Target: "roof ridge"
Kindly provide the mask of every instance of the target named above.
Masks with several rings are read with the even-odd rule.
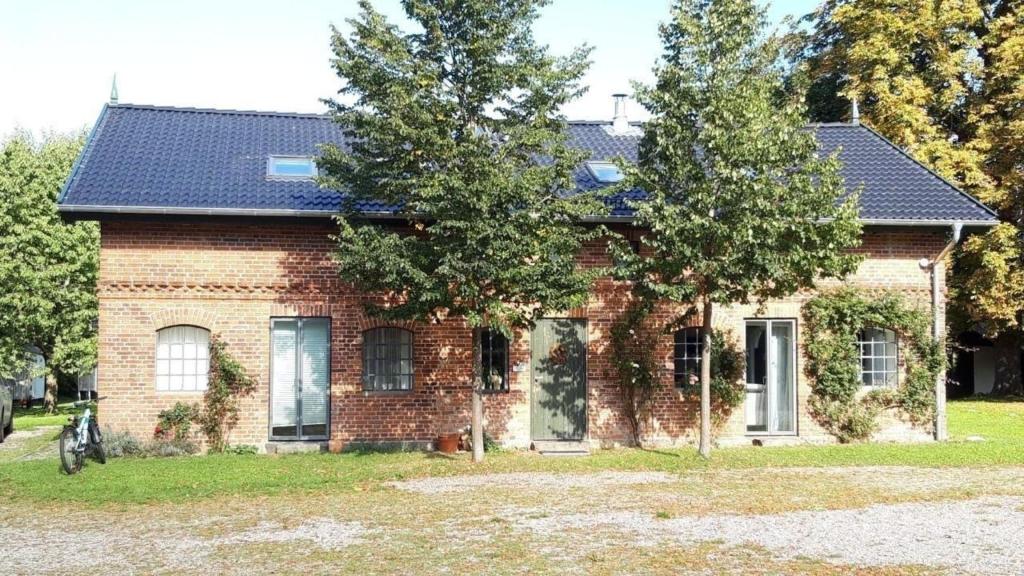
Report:
[[[129,109],[206,114],[245,115],[254,116],[270,116],[294,118],[311,118],[331,120],[331,116],[327,113],[303,112],[291,112],[256,110],[227,109],[174,106],[119,103],[107,105],[112,109]]]
[[[160,105],[137,104],[131,103],[107,104],[110,109],[129,109],[207,114],[247,115],[310,118],[333,120],[331,113],[273,111],[269,110],[248,110],[225,108],[218,108]],[[592,125],[597,126],[612,125],[612,120],[590,120],[584,119],[576,120],[570,119],[565,121],[571,125]],[[644,121],[629,121],[630,126],[644,126]]]

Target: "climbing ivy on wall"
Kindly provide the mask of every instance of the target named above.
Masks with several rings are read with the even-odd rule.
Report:
[[[928,313],[910,306],[899,294],[887,292],[872,296],[853,288],[844,288],[821,294],[808,301],[803,310],[805,351],[807,358],[806,371],[811,381],[810,411],[823,427],[843,442],[867,439],[877,428],[877,418],[882,408],[895,408],[906,414],[916,425],[930,425],[934,416],[934,399],[935,381],[946,365],[942,348],[930,335],[931,319]],[[857,342],[858,332],[867,327],[887,328],[895,332],[899,348],[900,374],[897,386],[877,389],[861,395],[860,357]]]
[[[642,443],[644,429],[660,386],[660,363],[655,354],[660,338],[671,338],[676,326],[671,324],[664,329],[654,328],[648,321],[654,306],[642,298],[630,305],[613,325],[611,331],[612,354],[624,414],[629,424],[633,440],[638,445]],[[742,380],[745,368],[745,357],[735,337],[727,331],[719,329],[712,334],[711,371],[712,421],[717,427],[745,398]],[[699,401],[700,385],[685,385],[679,389],[687,400]],[[680,320],[685,320],[690,315],[684,315]]]

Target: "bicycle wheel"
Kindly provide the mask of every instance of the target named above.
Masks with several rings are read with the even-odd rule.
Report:
[[[100,464],[106,464],[106,456],[102,441],[102,437],[98,425],[95,420],[90,422],[90,440],[92,455]]]
[[[81,469],[83,461],[82,453],[78,448],[78,434],[75,428],[68,426],[63,429],[60,436],[60,454],[62,466],[64,470],[68,475],[72,475],[76,473]]]

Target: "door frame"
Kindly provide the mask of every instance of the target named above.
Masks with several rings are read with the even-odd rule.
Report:
[[[744,422],[744,431],[746,436],[755,436],[786,437],[799,436],[800,426],[799,400],[800,364],[798,339],[799,329],[798,319],[791,317],[749,317],[744,319],[744,348],[745,362],[747,361],[746,354],[747,347],[746,336],[746,328],[750,322],[763,322],[766,326],[766,341],[770,341],[770,328],[772,323],[789,323],[792,328],[792,343],[790,347],[793,363],[793,407],[794,423],[792,431],[780,432],[773,432],[770,428],[770,407],[767,415],[768,421],[765,431],[751,431],[747,429],[746,410],[747,399],[746,395],[747,377],[744,372],[744,398],[743,402]],[[765,394],[770,401],[771,396],[766,383]]]
[[[576,442],[586,441],[590,438],[589,415],[589,319],[585,318],[557,316],[559,317],[544,317],[537,320],[566,320],[576,322],[582,322],[584,327],[583,334],[583,348],[584,352],[583,363],[583,398],[584,402],[583,409],[583,433],[579,439],[534,438],[533,429],[535,386],[533,346],[533,331],[537,329],[535,325],[530,331],[530,362],[529,366],[530,374],[529,431],[530,441],[559,442],[557,441]]]
[[[331,437],[332,387],[332,365],[333,347],[332,316],[271,316],[268,333],[269,355],[268,399],[267,403],[268,427],[268,439],[272,441],[318,441],[327,440]],[[298,367],[296,373],[300,383],[299,393],[296,398],[296,432],[302,431],[301,360],[301,331],[303,320],[326,320],[328,349],[327,354],[327,374],[325,435],[314,435],[274,436],[273,431],[273,393],[274,353],[273,330],[276,321],[296,321],[298,325],[296,344],[296,363]]]

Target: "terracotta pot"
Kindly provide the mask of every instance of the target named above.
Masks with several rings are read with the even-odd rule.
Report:
[[[456,433],[451,434],[440,435],[437,440],[437,450],[442,453],[451,454],[457,452],[460,441],[460,435]]]

